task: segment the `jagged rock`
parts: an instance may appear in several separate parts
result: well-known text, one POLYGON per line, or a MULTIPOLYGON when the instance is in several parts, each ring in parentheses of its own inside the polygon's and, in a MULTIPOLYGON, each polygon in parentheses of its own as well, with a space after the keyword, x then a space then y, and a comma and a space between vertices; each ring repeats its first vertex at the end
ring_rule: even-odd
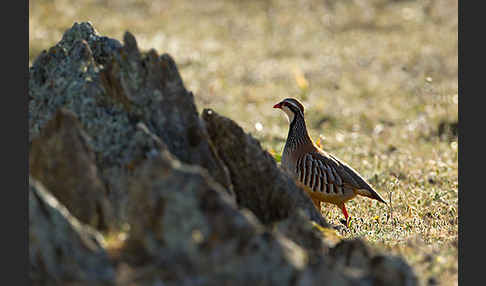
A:
POLYGON ((152 280, 159 279, 165 283, 183 285, 248 285, 256 283, 260 285, 291 285, 299 272, 307 264, 307 256, 304 250, 280 234, 266 230, 250 212, 238 210, 233 198, 228 195, 219 184, 209 177, 206 171, 196 166, 188 166, 170 158, 166 152, 159 157, 155 158, 140 168, 130 186, 132 197, 131 228, 126 250, 137 264, 154 264, 154 270, 143 276, 145 280, 149 274, 152 280))
POLYGON ((418 284, 418 280, 411 267, 401 258, 393 256, 377 255, 371 259, 370 264, 370 272, 373 279, 374 285, 381 286, 410 286, 418 284))
POLYGON ((314 259, 317 256, 321 256, 328 253, 330 248, 334 246, 336 242, 337 236, 334 229, 318 226, 307 217, 302 209, 301 209, 296 212, 291 214, 286 220, 282 220, 275 224, 275 229, 293 241, 308 252, 310 259, 314 259), (326 231, 321 231, 322 228, 326 231))
POLYGON ((216 149, 219 156, 229 169, 230 174, 238 204, 253 211, 258 218, 265 224, 273 223, 286 218, 301 208, 309 218, 322 226, 330 226, 314 206, 307 194, 297 186, 293 178, 279 168, 271 155, 261 148, 259 141, 244 132, 242 128, 229 118, 224 117, 209 109, 205 109, 202 113, 202 118, 206 123, 209 135, 216 149))
POLYGON ((33 285, 65 285, 69 282, 81 282, 86 285, 110 285, 114 280, 114 270, 102 246, 103 242, 101 235, 91 228, 82 224, 63 206, 38 182, 29 176, 29 258, 30 266, 29 277, 33 285))
MULTIPOLYGON (((100 78, 100 72, 103 66, 97 63, 89 43, 90 39, 99 37, 89 23, 75 24, 65 33, 62 41, 39 56, 30 69, 29 90, 29 140, 31 141, 39 134, 41 130, 60 108, 65 108, 76 114, 85 131, 92 139, 91 145, 97 156, 97 165, 103 169, 115 166, 125 166, 140 158, 144 157, 153 150, 157 150, 157 145, 152 139, 136 128, 137 120, 123 108, 122 104, 112 100, 106 94, 100 78)), ((97 46, 103 46, 102 41, 97 46)))
POLYGON ((96 164, 103 180, 107 186, 117 220, 124 221, 126 217, 126 190, 118 182, 124 181, 137 166, 146 159, 156 155, 160 150, 161 140, 178 159, 186 163, 199 165, 207 169, 211 175, 231 193, 231 183, 227 170, 217 157, 210 144, 203 122, 199 119, 192 94, 185 89, 174 62, 168 54, 160 56, 153 50, 146 53, 139 52, 134 36, 127 32, 124 37, 124 46, 115 40, 100 36, 90 23, 75 23, 72 28, 65 32, 61 41, 36 59, 29 71, 29 142, 39 136, 41 130, 60 108, 68 109, 74 113, 91 139, 89 144, 96 155, 96 164))
POLYGON ((369 248, 362 239, 354 239, 352 240, 343 240, 330 250, 329 254, 334 260, 333 264, 340 268, 350 268, 357 272, 361 273, 365 276, 361 280, 372 282, 372 285, 400 285, 402 286, 417 285, 418 281, 412 269, 400 258, 392 256, 386 256, 376 253, 377 251, 369 248))
POLYGON ((109 38, 104 36, 100 36, 98 33, 90 23, 74 23, 71 29, 68 29, 63 35, 59 45, 66 50, 70 50, 75 43, 81 39, 87 42, 90 51, 92 51, 92 56, 96 63, 103 65, 109 63, 113 53, 122 48, 122 44, 118 40, 109 38))
POLYGON ((295 285, 300 286, 311 286, 315 285, 324 286, 365 286, 373 285, 366 282, 362 279, 362 275, 351 275, 343 270, 339 270, 333 269, 327 260, 321 261, 308 265, 298 278, 295 285))
POLYGON ((330 250, 330 256, 335 258, 335 264, 342 266, 345 266, 357 268, 364 268, 368 267, 368 264, 372 255, 369 249, 362 240, 356 239, 351 240, 343 240, 330 250))
POLYGON ((99 175, 95 162, 95 155, 89 145, 90 138, 86 135, 74 114, 68 110, 60 109, 56 114, 47 124, 38 137, 32 140, 29 155, 29 168, 31 175, 39 181, 77 218, 84 223, 102 230, 108 229, 114 218, 112 209, 107 197, 107 191, 99 175))
POLYGON ((170 152, 183 162, 202 166, 207 169, 218 182, 230 190, 231 184, 228 173, 223 164, 217 158, 209 143, 206 129, 199 117, 194 101, 193 94, 186 90, 174 61, 167 53, 159 57, 155 49, 143 54, 139 51, 135 37, 127 32, 124 37, 124 46, 119 52, 114 54, 113 59, 101 73, 102 82, 108 96, 122 102, 127 110, 146 124, 167 146, 170 152))

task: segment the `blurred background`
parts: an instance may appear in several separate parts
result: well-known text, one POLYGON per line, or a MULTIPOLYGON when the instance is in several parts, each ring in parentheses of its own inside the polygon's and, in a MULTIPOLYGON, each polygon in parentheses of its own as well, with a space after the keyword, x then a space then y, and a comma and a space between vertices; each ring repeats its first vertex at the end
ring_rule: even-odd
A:
MULTIPOLYGON (((283 113, 271 107, 285 97, 296 97, 304 103, 310 135, 326 150, 346 161, 365 176, 392 204, 391 210, 368 200, 356 199, 349 203, 348 210, 354 218, 352 228, 341 233, 345 238, 364 237, 371 243, 406 257, 427 284, 457 285, 457 222, 458 42, 458 2, 453 0, 377 0, 199 1, 91 0, 79 1, 57 0, 29 1, 29 60, 31 65, 39 53, 60 41, 64 31, 72 26, 74 22, 90 21, 101 35, 122 40, 123 33, 127 30, 134 34, 141 50, 156 49, 160 54, 168 53, 175 59, 187 89, 194 93, 198 109, 211 108, 231 118, 260 141, 263 147, 277 155, 281 153, 288 132, 288 123, 283 113)), ((339 223, 340 213, 336 207, 323 206, 323 213, 332 223, 339 223)))

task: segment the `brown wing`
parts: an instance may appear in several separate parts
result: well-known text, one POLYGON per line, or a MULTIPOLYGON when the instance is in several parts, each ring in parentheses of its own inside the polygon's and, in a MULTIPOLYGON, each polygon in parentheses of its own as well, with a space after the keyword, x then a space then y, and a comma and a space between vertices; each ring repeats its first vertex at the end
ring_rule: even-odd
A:
POLYGON ((297 159, 296 170, 298 180, 314 192, 318 192, 325 196, 345 196, 344 186, 344 182, 337 172, 335 168, 325 160, 323 160, 312 152, 310 153, 305 153, 297 159))
POLYGON ((377 191, 373 189, 373 188, 360 174, 347 164, 343 162, 336 157, 331 154, 326 153, 323 151, 319 150, 318 154, 324 157, 326 155, 333 160, 336 164, 336 169, 338 173, 342 176, 345 182, 351 185, 356 188, 358 194, 374 199, 386 204, 385 200, 381 197, 377 191))
POLYGON ((315 191, 321 192, 328 195, 345 195, 345 189, 353 189, 359 194, 375 199, 381 202, 386 203, 376 191, 353 169, 345 163, 330 154, 316 148, 316 150, 311 152, 306 153, 299 158, 296 165, 298 177, 301 182, 315 191))

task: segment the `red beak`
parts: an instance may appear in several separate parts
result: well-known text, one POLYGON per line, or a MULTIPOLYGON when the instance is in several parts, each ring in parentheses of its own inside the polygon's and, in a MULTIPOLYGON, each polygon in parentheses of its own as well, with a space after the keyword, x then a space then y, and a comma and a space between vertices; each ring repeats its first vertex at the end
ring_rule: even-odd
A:
POLYGON ((277 103, 279 104, 276 104, 272 107, 275 108, 281 108, 281 103, 277 103))

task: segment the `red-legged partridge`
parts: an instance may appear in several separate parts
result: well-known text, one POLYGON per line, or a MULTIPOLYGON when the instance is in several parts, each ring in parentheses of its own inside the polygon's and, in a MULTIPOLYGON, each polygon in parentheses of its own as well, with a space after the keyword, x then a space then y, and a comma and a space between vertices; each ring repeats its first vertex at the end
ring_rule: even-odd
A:
POLYGON ((327 202, 337 205, 342 211, 346 220, 346 226, 349 226, 349 218, 344 204, 358 195, 365 196, 379 201, 386 204, 384 200, 366 181, 361 175, 345 163, 334 156, 322 150, 314 144, 308 133, 304 117, 304 107, 299 101, 293 98, 287 98, 273 106, 284 111, 288 118, 290 125, 287 140, 282 154, 281 163, 282 167, 288 170, 295 178, 299 182, 303 184, 305 189, 318 209, 320 211, 320 202, 327 202))

